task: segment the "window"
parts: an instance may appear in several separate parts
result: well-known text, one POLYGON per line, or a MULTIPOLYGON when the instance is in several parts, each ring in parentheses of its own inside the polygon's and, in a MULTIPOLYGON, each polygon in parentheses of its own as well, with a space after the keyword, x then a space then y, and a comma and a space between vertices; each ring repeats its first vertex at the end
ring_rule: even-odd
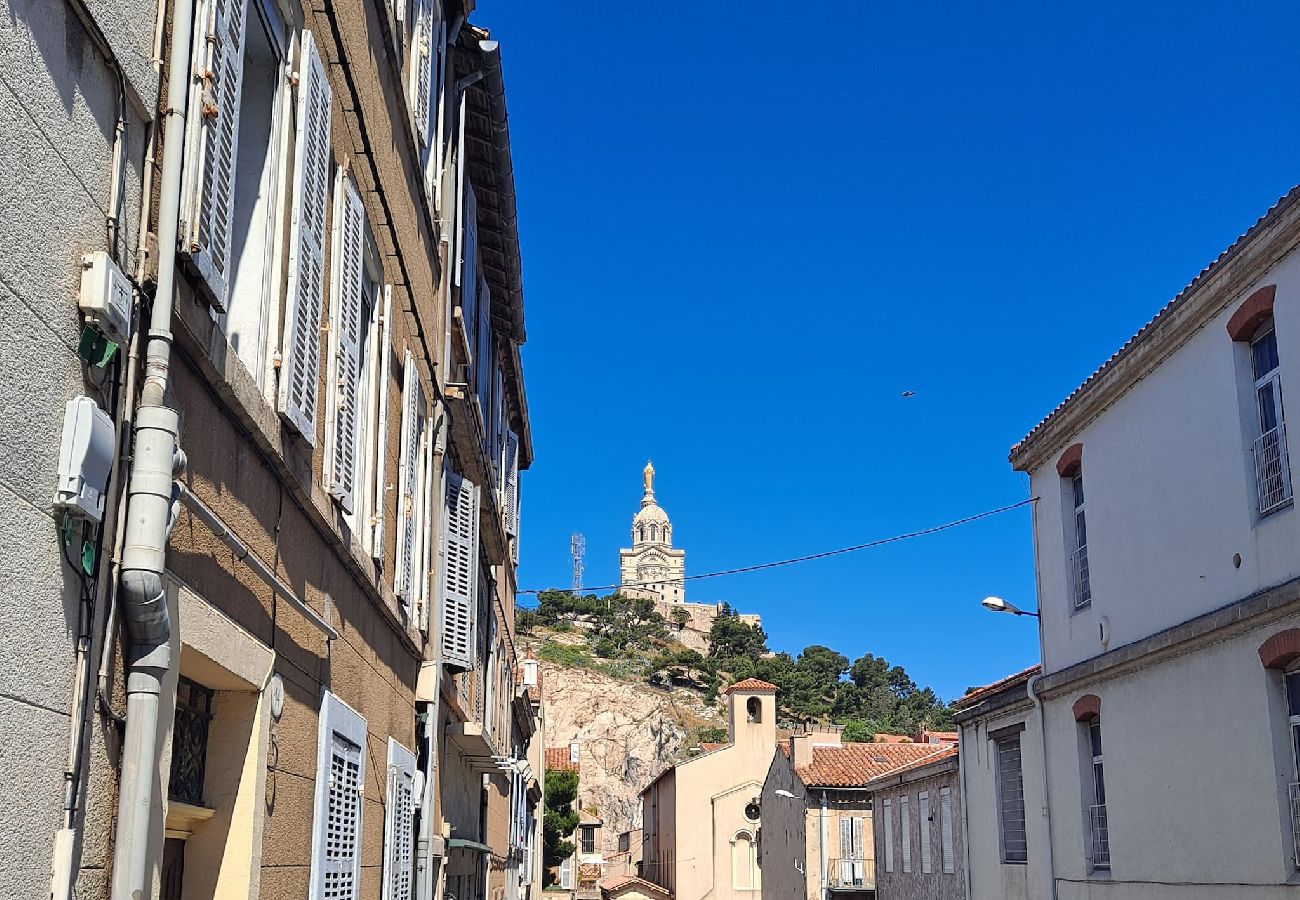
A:
POLYGON ((762 719, 762 713, 761 702, 758 697, 750 697, 746 702, 747 722, 752 723, 761 723, 762 719))
POLYGON ((1091 598, 1090 577, 1087 550, 1087 539, 1084 486, 1081 466, 1076 468, 1069 480, 1069 496, 1072 503, 1073 513, 1072 541, 1070 563, 1072 597, 1074 609, 1082 609, 1090 605, 1091 598))
POLYGON ((365 779, 366 721, 329 691, 324 691, 319 720, 318 758, 316 771, 310 900, 356 900, 360 895, 360 866, 363 806, 361 794, 365 779))
POLYGON ((387 776, 387 793, 385 807, 383 900, 410 900, 414 895, 414 820, 416 809, 414 784, 416 761, 412 753, 390 737, 388 743, 387 776))
POLYGON ((168 799, 202 807, 206 772, 206 760, 209 724, 212 719, 213 691, 181 675, 178 679, 172 742, 172 752, 168 785, 168 799))
POLYGON ((590 825, 585 825, 581 827, 581 852, 584 854, 591 854, 595 853, 596 846, 595 827, 590 825))
POLYGON ((1255 402, 1258 419, 1258 435, 1253 446, 1259 514, 1264 515, 1279 508, 1291 499, 1292 491, 1287 453, 1284 413, 1280 380, 1280 369, 1276 335, 1271 318, 1260 329, 1250 343, 1255 402))
POLYGON ((955 873, 953 829, 951 794, 950 788, 944 787, 940 792, 941 863, 943 872, 947 874, 955 873))
POLYGON ((921 870, 923 874, 929 874, 933 872, 930 834, 931 816, 930 800, 928 792, 923 791, 918 794, 918 809, 919 817, 921 870))
POLYGON ((1084 723, 1086 743, 1091 760, 1091 791, 1089 811, 1089 822, 1091 842, 1090 860, 1093 868, 1108 869, 1110 865, 1106 800, 1105 793, 1104 770, 1100 718, 1094 717, 1089 722, 1084 723))
POLYGON ((839 883, 843 887, 862 887, 866 885, 864 835, 865 818, 860 816, 846 816, 839 819, 840 835, 839 883))
POLYGON ((1001 845, 1001 858, 1003 863, 1023 863, 1027 861, 1027 844, 1020 734, 1019 733, 995 739, 997 765, 997 792, 1001 845))
POLYGON ((899 797, 902 865, 902 872, 908 874, 912 873, 911 854, 911 821, 909 796, 899 797))
POLYGON ((884 820, 884 844, 885 866, 886 871, 890 873, 894 872, 894 834, 892 812, 892 800, 886 799, 883 804, 884 820))
POLYGON ((746 831, 739 831, 732 840, 733 888, 737 890, 753 890, 757 888, 757 864, 756 845, 751 834, 746 831))
POLYGON ((1292 864, 1300 870, 1300 670, 1292 670, 1285 673, 1284 679, 1288 718, 1289 743, 1292 754, 1292 772, 1294 777, 1288 786, 1288 800, 1291 818, 1292 834, 1292 864))

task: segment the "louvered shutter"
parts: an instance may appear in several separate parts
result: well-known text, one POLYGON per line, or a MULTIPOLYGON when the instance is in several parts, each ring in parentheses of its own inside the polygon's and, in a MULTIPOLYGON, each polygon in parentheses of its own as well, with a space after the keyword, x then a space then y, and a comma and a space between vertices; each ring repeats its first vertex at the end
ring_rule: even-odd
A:
MULTIPOLYGON (((517 538, 519 531, 519 472, 518 465, 519 437, 512 431, 507 431, 505 437, 503 467, 503 499, 505 530, 512 539, 517 538)), ((512 559, 517 562, 517 555, 514 549, 515 540, 512 540, 512 559)))
POLYGON ((422 437, 422 412, 424 405, 423 391, 412 355, 408 350, 405 357, 403 397, 402 440, 399 475, 401 494, 399 510, 398 556, 394 589, 409 609, 412 599, 413 575, 418 534, 416 516, 419 460, 422 437))
POLYGON ((841 817, 839 821, 840 841, 840 880, 843 885, 853 885, 853 833, 852 829, 853 821, 850 817, 841 817))
MULTIPOLYGON (((475 283, 464 279, 465 246, 468 239, 467 224, 470 218, 466 214, 465 209, 472 204, 472 190, 469 185, 467 175, 468 162, 466 156, 467 100, 467 91, 461 94, 457 123, 457 145, 455 167, 455 186, 457 202, 459 206, 456 232, 457 240, 455 263, 455 279, 458 286, 475 283)), ((468 329, 473 325, 467 321, 463 325, 468 329)))
POLYGON ((316 779, 310 900, 355 900, 361 895, 360 870, 363 804, 362 797, 365 780, 366 721, 329 691, 323 691, 319 723, 318 756, 316 779))
POLYGON ((893 838, 894 834, 892 812, 892 801, 887 799, 883 803, 884 819, 884 829, 885 867, 887 872, 892 873, 894 869, 894 843, 893 838))
POLYGON ((441 548, 442 552, 443 583, 441 637, 444 663, 468 669, 476 664, 476 633, 477 623, 479 487, 452 471, 447 470, 445 480, 446 485, 441 548))
POLYGON ((431 80, 435 38, 432 0, 416 0, 415 27, 414 31, 415 51, 412 56, 413 98, 413 114, 421 146, 429 144, 432 85, 431 80))
POLYGON ((235 190, 237 148, 247 0, 209 0, 206 33, 199 29, 196 34, 203 75, 197 97, 193 151, 190 160, 193 167, 186 175, 191 205, 182 249, 205 279, 213 306, 221 312, 227 309, 231 261, 231 235, 235 190))
POLYGON ((326 429, 327 437, 325 465, 330 493, 338 499, 345 510, 352 513, 356 482, 359 425, 361 343, 363 339, 362 308, 365 226, 364 206, 352 178, 340 167, 336 181, 331 283, 330 349, 326 429))
POLYGON ((951 874, 955 872, 951 792, 949 788, 941 788, 940 796, 941 865, 944 873, 951 874))
POLYGON ((928 792, 920 792, 918 799, 918 817, 920 845, 921 870, 925 875, 933 872, 931 851, 930 802, 928 792))
POLYGON ((279 378, 279 409, 284 418, 314 447, 317 429, 317 398, 320 357, 320 331, 324 289, 325 239, 331 117, 331 90, 311 33, 303 31, 301 39, 297 111, 297 127, 288 266, 288 286, 279 378))
POLYGON ((427 635, 429 627, 430 587, 431 564, 433 555, 432 510, 434 506, 433 433, 426 427, 422 457, 421 482, 422 486, 418 520, 420 552, 418 585, 419 593, 416 620, 421 633, 427 635))
POLYGON ((899 799, 900 811, 900 825, 902 868, 903 873, 910 874, 912 870, 911 861, 911 824, 909 798, 903 797, 899 799))
POLYGON ((384 535, 387 505, 388 418, 392 352, 391 343, 392 285, 384 285, 380 322, 377 367, 378 373, 377 390, 378 394, 375 449, 376 461, 373 486, 374 496, 371 538, 372 557, 382 564, 384 557, 384 535))
POLYGON ((390 737, 388 742, 387 777, 387 798, 385 810, 383 900, 410 900, 414 895, 414 818, 416 803, 414 787, 416 760, 413 754, 390 737))

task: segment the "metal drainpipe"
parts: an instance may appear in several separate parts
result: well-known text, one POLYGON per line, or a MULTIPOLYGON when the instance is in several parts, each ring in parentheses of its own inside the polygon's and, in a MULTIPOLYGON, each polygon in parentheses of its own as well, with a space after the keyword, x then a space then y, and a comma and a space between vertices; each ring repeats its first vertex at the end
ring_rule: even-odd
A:
POLYGON ((141 900, 149 894, 153 861, 150 856, 150 826, 154 811, 161 801, 154 793, 159 777, 158 729, 164 679, 172 668, 171 633, 164 579, 165 549, 174 513, 173 480, 185 462, 177 446, 179 414, 164 405, 172 337, 170 330, 174 293, 180 195, 193 22, 193 0, 177 0, 174 5, 169 45, 168 106, 164 113, 164 146, 158 220, 158 279, 149 330, 141 401, 136 413, 132 466, 127 491, 128 510, 121 575, 122 616, 132 644, 128 652, 127 721, 123 744, 111 895, 112 900, 141 900))
POLYGON ((1040 672, 1032 676, 1027 683, 1027 691, 1034 705, 1040 737, 1042 783, 1047 835, 1046 846, 1046 857, 1047 871, 1053 900, 1057 897, 1057 886, 1055 878, 1050 795, 1050 781, 1047 770, 1047 748, 1044 709, 1041 700, 1037 693, 1037 685, 1042 676, 1040 672))
MULTIPOLYGON (((961 804, 962 818, 962 829, 964 868, 964 895, 967 900, 971 900, 972 896, 970 854, 970 834, 967 797, 966 763, 969 758, 967 750, 963 747, 965 730, 963 726, 959 726, 958 760, 959 764, 959 800, 961 804)), ((887 827, 892 827, 891 823, 887 823, 887 827)))
POLYGON ((829 896, 828 871, 829 864, 827 842, 828 838, 827 831, 827 792, 823 789, 821 793, 821 798, 819 816, 819 853, 820 875, 820 893, 823 900, 828 900, 829 896))

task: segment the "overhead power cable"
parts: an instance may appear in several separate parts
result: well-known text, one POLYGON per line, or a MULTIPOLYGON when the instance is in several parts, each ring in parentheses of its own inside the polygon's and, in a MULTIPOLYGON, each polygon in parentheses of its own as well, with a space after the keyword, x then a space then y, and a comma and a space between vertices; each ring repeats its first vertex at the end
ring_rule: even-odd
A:
MULTIPOLYGON (((937 525, 847 547, 776 561, 685 576, 680 579, 646 581, 584 588, 585 592, 591 593, 604 590, 667 584, 680 584, 689 581, 754 572, 856 552, 938 533, 1017 509, 1036 502, 1039 498, 1033 497, 1021 501, 937 525)), ((560 590, 556 588, 520 590, 515 593, 521 595, 537 595, 544 591, 560 590)))

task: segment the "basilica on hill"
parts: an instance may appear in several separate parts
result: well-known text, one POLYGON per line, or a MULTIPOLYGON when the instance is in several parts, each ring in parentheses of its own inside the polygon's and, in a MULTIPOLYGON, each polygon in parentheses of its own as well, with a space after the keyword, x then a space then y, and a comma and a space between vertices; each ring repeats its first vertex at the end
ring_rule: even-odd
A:
MULTIPOLYGON (((672 546, 673 526, 666 511, 657 502, 654 488, 655 468, 648 461, 643 471, 643 492, 639 509, 634 516, 631 529, 632 547, 620 549, 620 593, 627 597, 653 599, 663 615, 671 621, 680 621, 682 611, 686 616, 681 639, 686 646, 707 650, 707 636, 714 620, 722 611, 722 603, 685 602, 685 550, 672 546)), ((749 624, 762 625, 758 615, 741 614, 740 618, 749 624)))

